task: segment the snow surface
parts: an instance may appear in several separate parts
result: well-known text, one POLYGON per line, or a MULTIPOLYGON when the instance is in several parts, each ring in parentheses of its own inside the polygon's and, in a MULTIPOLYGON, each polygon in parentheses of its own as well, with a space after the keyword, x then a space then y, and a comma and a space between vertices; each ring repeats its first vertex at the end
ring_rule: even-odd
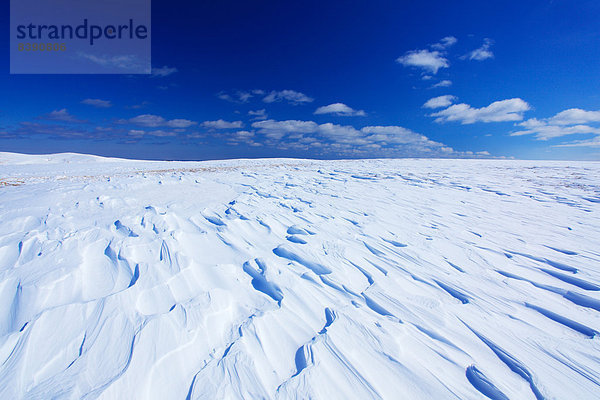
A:
POLYGON ((362 160, 356 161, 242 160, 186 163, 130 161, 69 154, 33 157, 0 152, 0 399, 223 399, 228 398, 405 399, 591 399, 600 397, 600 163, 468 160, 362 160))

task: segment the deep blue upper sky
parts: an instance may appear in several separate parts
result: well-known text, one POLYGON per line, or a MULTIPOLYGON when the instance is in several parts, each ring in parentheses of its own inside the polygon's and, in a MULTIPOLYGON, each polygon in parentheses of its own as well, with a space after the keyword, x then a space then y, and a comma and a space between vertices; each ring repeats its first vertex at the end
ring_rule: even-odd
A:
MULTIPOLYGON (((419 156, 434 157, 486 156, 546 159, 600 159, 600 4, 597 0, 508 2, 504 1, 302 1, 152 1, 152 75, 9 75, 8 36, 0 42, 3 61, 0 68, 0 151, 40 153, 69 151, 140 158, 175 159, 201 159, 284 156, 326 158, 419 156)), ((8 3, 0 14, 0 31, 8 32, 8 3)))

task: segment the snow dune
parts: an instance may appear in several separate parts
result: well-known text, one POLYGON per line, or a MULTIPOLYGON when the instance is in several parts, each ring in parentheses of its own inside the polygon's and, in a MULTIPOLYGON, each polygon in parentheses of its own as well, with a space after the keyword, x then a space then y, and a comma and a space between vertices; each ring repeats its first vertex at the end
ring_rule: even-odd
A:
POLYGON ((356 161, 244 160, 204 162, 144 162, 75 155, 27 156, 0 152, 0 399, 29 399, 216 399, 303 398, 326 399, 596 399, 600 395, 600 163, 452 160, 360 160, 356 161))

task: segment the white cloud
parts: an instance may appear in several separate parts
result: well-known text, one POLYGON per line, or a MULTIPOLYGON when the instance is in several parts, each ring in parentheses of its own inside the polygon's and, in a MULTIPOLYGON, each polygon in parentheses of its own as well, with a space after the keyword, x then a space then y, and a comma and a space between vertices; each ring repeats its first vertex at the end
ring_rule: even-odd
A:
POLYGON ((456 98, 456 96, 450 95, 442 95, 444 96, 435 97, 428 100, 423 106, 425 108, 429 108, 431 109, 447 107, 451 105, 456 98))
POLYGON ((189 127, 197 124, 196 122, 185 119, 174 119, 166 122, 166 126, 174 128, 187 128, 189 127))
POLYGON ((600 136, 593 137, 595 138, 584 140, 580 140, 568 143, 553 146, 556 147, 600 147, 600 136))
POLYGON ((147 101, 142 101, 141 103, 132 105, 131 106, 127 106, 124 108, 133 109, 140 109, 145 107, 151 103, 147 101))
POLYGON ((214 121, 206 121, 202 123, 202 126, 206 128, 215 129, 236 129, 242 128, 243 124, 242 121, 232 121, 234 122, 225 121, 221 119, 214 121))
POLYGON ((185 119, 176 119, 168 120, 163 117, 157 115, 147 114, 142 114, 127 120, 119 120, 118 123, 125 124, 132 124, 140 126, 153 128, 154 127, 160 127, 164 126, 174 128, 186 128, 197 124, 197 122, 192 121, 185 119))
POLYGON ((267 116, 266 109, 262 109, 258 110, 252 110, 248 111, 248 115, 254 118, 251 119, 258 120, 262 120, 267 119, 267 116))
POLYGON ((355 110, 348 106, 342 103, 334 103, 329 105, 320 107, 313 113, 318 115, 325 114, 334 114, 340 116, 364 116, 367 114, 362 110, 355 110))
POLYGON ((547 140, 553 138, 576 134, 600 134, 600 128, 596 128, 585 125, 564 126, 543 124, 539 126, 511 133, 510 136, 519 136, 531 134, 535 135, 540 140, 547 140))
POLYGON ((600 122, 600 111, 587 111, 577 108, 572 108, 563 111, 557 114, 549 120, 549 124, 560 125, 564 125, 583 124, 596 122, 600 122))
POLYGON ((112 107, 112 105, 111 101, 98 99, 92 99, 88 98, 81 101, 82 104, 88 105, 99 108, 108 108, 112 107))
POLYGON ((254 97, 253 96, 253 94, 248 92, 238 92, 237 94, 240 101, 244 103, 248 102, 250 98, 254 97))
POLYGON ((154 77, 165 77, 173 74, 179 71, 178 70, 178 69, 174 67, 162 66, 164 67, 152 68, 151 75, 154 77))
POLYGON ((126 71, 130 71, 139 70, 145 65, 137 56, 133 55, 104 56, 99 56, 91 54, 83 53, 78 53, 78 56, 101 66, 109 68, 118 68, 126 71))
POLYGON ((442 50, 452 46, 457 43, 458 39, 456 37, 452 36, 449 36, 442 38, 439 43, 437 43, 430 46, 435 49, 442 50))
POLYGON ((433 85, 432 84, 432 88, 449 87, 452 85, 452 81, 448 80, 443 80, 439 82, 433 85))
POLYGON ((252 98, 256 95, 260 95, 265 92, 261 90, 255 90, 253 91, 238 91, 232 94, 227 93, 223 92, 218 93, 217 96, 219 99, 235 103, 246 103, 252 98))
POLYGON ((231 95, 224 92, 221 92, 217 94, 217 97, 222 100, 233 102, 236 100, 231 96, 231 95))
POLYGON ((41 135, 53 137, 61 137, 65 138, 70 137, 77 137, 81 138, 90 136, 91 132, 85 129, 70 127, 63 124, 51 124, 25 121, 20 123, 18 128, 11 131, 7 131, 8 135, 17 135, 17 137, 22 137, 25 135, 41 135))
POLYGON ((146 134, 146 131, 140 130, 133 130, 133 129, 129 131, 129 135, 134 136, 142 136, 146 134))
POLYGON ((441 143, 433 141, 422 135, 400 126, 368 126, 358 129, 352 126, 329 123, 319 124, 313 121, 288 120, 284 121, 267 120, 253 123, 252 127, 257 129, 257 135, 264 135, 264 144, 284 149, 292 149, 301 150, 316 149, 320 151, 359 157, 386 156, 421 156, 434 157, 438 156, 447 157, 463 157, 467 156, 484 157, 490 154, 484 153, 476 154, 456 151, 441 143))
POLYGON ((330 123, 326 123, 317 126, 316 133, 320 136, 330 139, 337 143, 342 143, 356 145, 365 145, 369 143, 365 138, 363 133, 352 126, 344 126, 330 123))
POLYGON ((163 117, 155 115, 149 114, 142 114, 144 115, 139 115, 123 122, 148 127, 156 127, 164 125, 166 121, 163 117))
POLYGON ((403 56, 399 57, 396 61, 401 64, 407 67, 415 67, 423 69, 433 74, 437 73, 440 68, 449 68, 449 63, 442 52, 436 50, 432 51, 426 50, 414 50, 408 52, 403 56))
POLYGON ((248 91, 238 91, 231 94, 224 91, 218 93, 217 96, 219 99, 235 103, 248 103, 253 97, 262 97, 265 103, 271 103, 285 101, 295 105, 312 102, 314 100, 302 93, 292 90, 272 91, 268 93, 264 90, 260 89, 255 89, 248 91))
POLYGON ((279 139, 290 133, 311 133, 315 132, 318 125, 314 122, 310 121, 288 120, 284 121, 268 120, 255 122, 251 126, 257 129, 259 133, 264 134, 268 137, 274 139, 279 139))
POLYGON ((242 130, 234 133, 234 136, 238 139, 247 139, 252 137, 256 134, 255 133, 251 131, 242 130))
POLYGON ((467 58, 470 60, 481 61, 495 57, 490 48, 493 43, 490 39, 486 38, 482 46, 472 51, 462 58, 467 58))
POLYGON ((520 98, 515 98, 493 102, 488 107, 474 108, 467 104, 455 104, 441 111, 431 114, 432 117, 438 117, 434 120, 439 123, 455 121, 459 121, 463 124, 471 124, 477 122, 492 122, 519 121, 523 119, 523 113, 531 108, 529 104, 520 98))
MULTIPOLYGON (((533 135, 540 140, 545 140, 575 134, 600 134, 600 128, 588 125, 600 122, 600 111, 588 111, 576 108, 572 108, 563 111, 550 118, 540 120, 533 118, 518 124, 518 125, 526 129, 511 133, 511 136, 533 135)), ((578 146, 595 145, 593 140, 588 140, 573 142, 571 146, 578 146)))
POLYGON ((284 90, 280 91, 272 91, 262 99, 266 103, 270 103, 282 101, 286 101, 292 104, 300 104, 312 102, 315 100, 311 98, 302 93, 292 90, 284 90))
POLYGON ((38 119, 42 119, 52 121, 56 121, 74 123, 84 123, 88 121, 84 120, 81 120, 70 114, 64 107, 63 109, 58 110, 54 110, 47 114, 38 117, 38 119))
POLYGON ((426 137, 406 128, 398 126, 368 126, 361 129, 362 133, 370 134, 366 139, 373 141, 395 144, 411 144, 423 147, 436 148, 440 148, 444 147, 443 144, 432 141, 426 137))
POLYGON ((129 131, 129 135, 131 136, 140 137, 150 135, 150 136, 163 137, 172 137, 177 135, 177 132, 173 131, 155 130, 152 131, 136 130, 133 129, 129 131))

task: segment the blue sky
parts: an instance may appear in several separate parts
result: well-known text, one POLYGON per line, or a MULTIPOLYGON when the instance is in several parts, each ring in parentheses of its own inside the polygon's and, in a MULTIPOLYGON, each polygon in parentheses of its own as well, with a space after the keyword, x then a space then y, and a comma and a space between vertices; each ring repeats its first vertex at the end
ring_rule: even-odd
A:
MULTIPOLYGON (((600 3, 596 1, 532 1, 528 2, 434 1, 313 1, 293 2, 271 1, 152 1, 152 75, 9 75, 8 36, 0 44, 3 57, 0 73, 0 151, 41 153, 69 151, 136 158, 171 159, 208 159, 254 157, 352 158, 361 157, 510 157, 530 159, 600 159, 600 3)), ((0 16, 3 32, 8 32, 8 3, 0 16)))

